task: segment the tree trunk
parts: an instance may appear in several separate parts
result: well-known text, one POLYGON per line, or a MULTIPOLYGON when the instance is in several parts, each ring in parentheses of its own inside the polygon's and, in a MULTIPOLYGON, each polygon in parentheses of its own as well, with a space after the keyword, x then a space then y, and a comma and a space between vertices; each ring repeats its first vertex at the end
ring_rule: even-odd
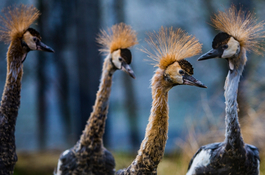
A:
POLYGON ((69 42, 67 35, 67 31, 70 27, 73 21, 72 13, 73 11, 73 1, 69 0, 58 0, 53 2, 53 10, 61 11, 59 19, 61 19, 53 23, 53 34, 52 38, 53 40, 55 53, 54 54, 53 64, 55 64, 57 73, 56 73, 58 84, 56 87, 57 93, 58 94, 59 108, 63 123, 64 131, 64 140, 66 140, 67 144, 70 145, 72 140, 69 136, 72 131, 71 124, 70 102, 69 81, 69 72, 67 69, 67 59, 64 54, 66 47, 69 42))
POLYGON ((78 68, 79 89, 78 89, 80 104, 79 102, 80 116, 78 125, 77 134, 79 138, 83 130, 87 120, 90 115, 93 106, 96 98, 96 93, 98 89, 101 70, 102 64, 100 59, 98 50, 98 46, 95 39, 99 31, 100 19, 100 11, 99 9, 100 1, 94 0, 96 1, 76 0, 75 3, 75 15, 76 37, 76 56, 78 68))
MULTIPOLYGON (((138 126, 137 122, 138 118, 137 113, 137 109, 135 91, 133 84, 133 79, 125 73, 123 73, 122 76, 122 80, 124 88, 124 98, 125 96, 124 103, 124 108, 126 112, 128 119, 129 129, 130 139, 131 145, 133 150, 137 150, 139 148, 140 142, 138 131, 138 126)), ((125 20, 124 4, 124 0, 114 0, 113 8, 114 14, 115 23, 119 23, 122 22, 126 23, 125 20)))
MULTIPOLYGON (((45 56, 43 52, 38 52, 37 67, 37 82, 38 86, 37 91, 37 99, 38 113, 37 111, 38 117, 38 136, 37 141, 38 139, 38 146, 40 150, 45 149, 47 140, 46 141, 47 135, 46 136, 47 131, 47 120, 46 122, 47 116, 47 99, 45 93, 46 95, 47 84, 47 80, 45 72, 47 62, 45 58, 45 56)), ((49 32, 48 30, 43 28, 45 28, 45 22, 47 19, 47 13, 46 4, 45 6, 46 1, 42 0, 40 0, 38 5, 38 9, 43 13, 39 16, 38 23, 39 31, 42 37, 45 38, 49 32)))

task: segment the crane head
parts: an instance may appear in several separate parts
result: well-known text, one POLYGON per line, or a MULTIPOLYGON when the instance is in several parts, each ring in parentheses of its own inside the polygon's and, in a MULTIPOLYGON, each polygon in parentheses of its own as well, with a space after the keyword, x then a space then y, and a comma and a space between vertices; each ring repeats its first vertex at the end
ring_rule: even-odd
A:
POLYGON ((203 83, 193 77, 193 68, 191 64, 187 61, 183 59, 184 60, 176 61, 167 67, 164 72, 164 79, 169 82, 172 83, 172 86, 179 85, 188 85, 195 86, 203 88, 207 88, 203 83))
POLYGON ((22 40, 22 45, 24 48, 25 46, 28 51, 35 50, 50 52, 54 52, 54 50, 48 46, 41 42, 41 38, 40 34, 36 30, 32 28, 28 28, 23 35, 22 40))
POLYGON ((126 49, 118 49, 112 52, 111 55, 111 60, 114 66, 118 69, 122 70, 127 73, 133 78, 135 78, 134 72, 133 71, 129 65, 131 63, 132 57, 131 51, 129 49, 125 48, 126 49))
POLYGON ((239 55, 240 51, 240 43, 232 36, 224 32, 221 32, 217 34, 213 40, 212 45, 212 49, 206 53, 202 55, 198 58, 198 61, 214 58, 223 58, 228 59, 230 69, 232 70, 234 69, 234 65, 232 61, 230 60, 235 58, 239 55))

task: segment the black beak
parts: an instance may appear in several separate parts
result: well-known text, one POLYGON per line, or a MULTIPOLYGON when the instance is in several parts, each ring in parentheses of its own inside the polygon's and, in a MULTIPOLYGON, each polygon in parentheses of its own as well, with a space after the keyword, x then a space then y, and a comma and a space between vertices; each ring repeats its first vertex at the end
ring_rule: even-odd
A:
POLYGON ((184 74, 183 79, 183 83, 184 85, 188 85, 195 86, 203 88, 207 88, 207 86, 206 86, 201 82, 193 77, 187 74, 184 74))
POLYGON ((46 45, 40 41, 38 41, 36 42, 37 50, 49 52, 54 52, 54 50, 50 47, 46 45))
POLYGON ((222 50, 220 49, 211 49, 211 50, 204 54, 199 57, 198 60, 198 61, 214 58, 220 58, 222 54, 222 50))
POLYGON ((129 74, 131 77, 135 79, 135 76, 133 71, 129 65, 124 61, 123 60, 121 67, 122 65, 122 70, 129 74))

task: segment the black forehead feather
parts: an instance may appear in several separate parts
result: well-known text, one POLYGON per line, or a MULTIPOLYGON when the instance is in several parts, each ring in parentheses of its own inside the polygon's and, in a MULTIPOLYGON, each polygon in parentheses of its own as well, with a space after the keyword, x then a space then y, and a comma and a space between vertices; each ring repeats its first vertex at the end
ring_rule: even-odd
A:
POLYGON ((231 36, 228 34, 224 32, 221 32, 217 34, 214 38, 212 43, 212 47, 213 49, 217 49, 220 45, 226 44, 231 36))
POLYGON ((132 59, 132 55, 130 50, 126 48, 125 49, 121 49, 121 57, 125 60, 127 64, 130 64, 132 59))
POLYGON ((30 32, 31 35, 35 36, 40 39, 41 39, 40 33, 34 29, 32 28, 28 28, 26 31, 30 32))
POLYGON ((192 65, 186 60, 185 59, 178 61, 178 62, 180 66, 187 74, 192 75, 193 75, 193 69, 192 65))

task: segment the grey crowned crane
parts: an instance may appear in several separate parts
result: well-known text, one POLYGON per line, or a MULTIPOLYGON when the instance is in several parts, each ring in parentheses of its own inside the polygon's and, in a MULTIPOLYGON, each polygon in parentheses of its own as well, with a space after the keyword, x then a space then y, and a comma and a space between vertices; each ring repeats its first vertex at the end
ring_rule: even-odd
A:
POLYGON ((212 45, 213 49, 199 57, 198 61, 214 58, 222 58, 228 60, 229 71, 225 81, 224 92, 226 108, 225 109, 226 114, 225 119, 226 130, 225 135, 225 140, 220 143, 214 143, 203 146, 198 150, 190 162, 188 169, 187 175, 211 175, 215 174, 222 175, 237 175, 235 174, 244 175, 259 175, 259 166, 260 162, 258 149, 254 146, 244 143, 241 133, 238 117, 238 109, 237 98, 238 86, 247 58, 246 52, 251 50, 259 54, 261 50, 265 50, 261 46, 260 39, 265 37, 263 30, 264 22, 256 23, 256 19, 250 12, 246 13, 240 9, 238 12, 233 5, 230 9, 224 12, 220 12, 212 19, 213 25, 222 33, 218 33, 213 40, 212 45))
POLYGON ((138 43, 137 40, 136 33, 130 26, 123 23, 114 25, 108 32, 102 30, 101 33, 97 39, 98 43, 105 47, 100 51, 106 52, 107 56, 104 61, 102 71, 101 79, 93 110, 88 120, 82 135, 74 147, 63 152, 60 157, 58 162, 57 169, 54 173, 58 175, 81 175, 85 174, 106 175, 110 175, 115 173, 115 161, 113 155, 103 146, 103 137, 107 115, 113 75, 116 70, 122 70, 124 71, 134 78, 134 73, 129 65, 131 63, 132 57, 130 50, 128 48, 138 43))
POLYGON ((3 41, 9 45, 7 53, 7 73, 5 85, 0 108, 0 175, 8 175, 13 174, 14 167, 17 160, 15 140, 15 130, 16 120, 18 115, 18 111, 20 104, 20 100, 21 84, 23 72, 23 63, 25 60, 29 51, 36 50, 51 52, 55 52, 51 48, 42 43, 40 34, 34 29, 29 27, 38 17, 40 13, 36 8, 32 6, 19 5, 11 8, 7 8, 4 13, 4 16, 0 16, 2 28, 0 30, 0 36, 3 41))
POLYGON ((20 104, 20 98, 21 86, 23 71, 23 63, 25 60, 29 51, 35 50, 51 52, 55 52, 51 48, 42 43, 40 34, 34 29, 29 26, 39 17, 40 13, 35 7, 31 6, 21 5, 8 8, 4 11, 4 16, 0 16, 1 20, 0 36, 2 41, 9 45, 7 53, 7 72, 5 85, 0 108, 0 175, 9 175, 13 174, 14 167, 17 160, 15 140, 15 132, 16 120, 18 116, 18 111, 20 104))
POLYGON ((168 111, 168 93, 170 89, 178 85, 189 85, 206 88, 201 82, 192 77, 193 73, 192 65, 184 59, 190 57, 191 57, 201 52, 201 45, 196 38, 189 35, 180 29, 176 30, 172 28, 167 29, 162 27, 159 32, 150 34, 148 42, 153 51, 144 50, 156 63, 156 67, 158 67, 152 79, 151 88, 152 86, 152 97, 153 99, 151 111, 149 118, 149 122, 146 128, 145 138, 143 140, 135 160, 125 169, 120 170, 115 174, 120 175, 153 175, 157 174, 157 168, 160 162, 163 157, 168 135, 168 118, 169 120, 168 111))

